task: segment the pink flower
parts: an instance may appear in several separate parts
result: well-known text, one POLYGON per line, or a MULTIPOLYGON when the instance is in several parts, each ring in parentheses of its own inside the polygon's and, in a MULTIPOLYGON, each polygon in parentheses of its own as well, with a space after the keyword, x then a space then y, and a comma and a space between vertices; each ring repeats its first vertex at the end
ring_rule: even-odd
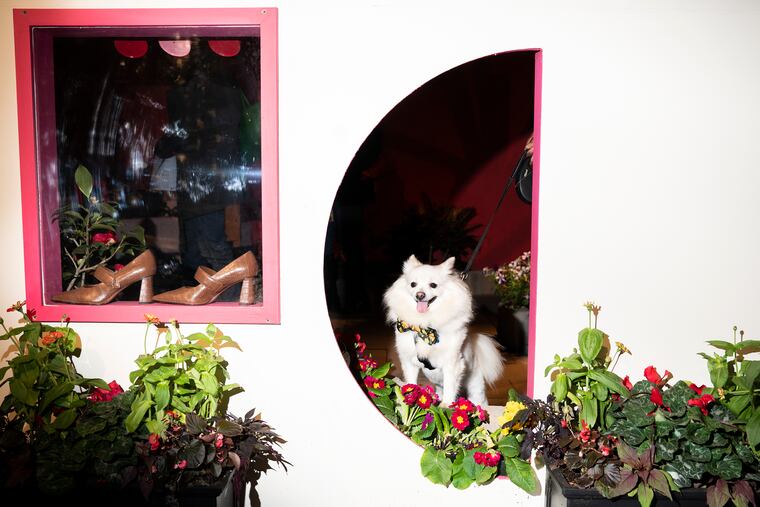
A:
POLYGON ((470 423, 469 416, 467 412, 462 410, 455 410, 452 414, 451 418, 452 424, 456 429, 462 431, 468 427, 470 423))
POLYGON ((404 403, 408 405, 414 405, 417 401, 421 393, 419 386, 415 384, 405 384, 401 389, 402 394, 404 399, 404 403))
POLYGON ((98 388, 94 388, 92 394, 87 398, 91 401, 95 403, 111 401, 115 396, 124 392, 120 385, 114 380, 108 383, 109 389, 98 388))
POLYGON ((175 469, 179 469, 181 470, 185 469, 187 465, 187 461, 186 460, 182 460, 177 463, 174 466, 175 469))
POLYGON ((590 429, 585 420, 581 421, 582 426, 582 430, 579 434, 579 437, 581 441, 585 443, 588 442, 591 438, 591 433, 590 429))
POLYGON ((654 366, 649 366, 645 368, 644 375, 647 380, 657 385, 661 380, 663 378, 659 375, 654 366))
POLYGON ((476 463, 481 465, 493 467, 497 466, 501 459, 501 455, 497 452, 487 452, 486 453, 478 452, 474 453, 473 458, 476 463))
POLYGON ((478 417, 482 422, 487 423, 489 419, 489 415, 487 411, 480 406, 477 406, 477 411, 478 417))
POLYGON ((601 445, 600 449, 603 456, 609 456, 611 452, 611 448, 607 446, 603 445, 601 445))
POLYGON ((421 426, 421 430, 425 430, 434 419, 434 418, 432 414, 433 413, 427 412, 424 418, 421 426))
POLYGON ((92 242, 97 243, 101 243, 107 245, 113 245, 116 241, 116 236, 113 232, 107 231, 109 232, 104 232, 96 233, 92 235, 92 242))
POLYGON ((369 388, 379 390, 384 389, 386 385, 384 380, 375 378, 376 377, 368 376, 364 378, 365 385, 369 388))
POLYGON ((429 395, 432 404, 436 404, 439 402, 439 398, 435 391, 433 387, 429 385, 422 386, 422 390, 429 395))
POLYGON ((626 375, 623 380, 623 385, 629 390, 630 390, 634 387, 633 386, 628 375, 626 375))
POLYGON ((416 402, 419 407, 425 409, 429 408, 433 402, 433 400, 427 392, 420 392, 417 398, 416 402))
POLYGON ((224 443, 223 440, 224 440, 224 436, 220 433, 217 433, 216 438, 214 444, 215 447, 218 448, 222 447, 224 443))
POLYGON ((117 262, 114 266, 114 271, 118 271, 125 267, 123 266, 125 265, 118 263, 117 262))
POLYGON ((31 321, 35 320, 37 312, 36 313, 36 309, 32 308, 28 308, 27 311, 27 316, 30 321, 31 321))

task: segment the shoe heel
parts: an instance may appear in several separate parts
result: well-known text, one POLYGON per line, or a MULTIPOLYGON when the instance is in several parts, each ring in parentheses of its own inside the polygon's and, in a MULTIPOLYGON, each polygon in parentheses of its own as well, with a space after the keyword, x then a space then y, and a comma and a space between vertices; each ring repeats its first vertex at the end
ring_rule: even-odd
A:
POLYGON ((145 304, 146 303, 151 303, 154 294, 153 285, 153 276, 149 276, 142 278, 139 299, 139 303, 145 304))
POLYGON ((255 297, 254 280, 253 278, 245 278, 242 283, 239 302, 242 305, 253 305, 255 297))

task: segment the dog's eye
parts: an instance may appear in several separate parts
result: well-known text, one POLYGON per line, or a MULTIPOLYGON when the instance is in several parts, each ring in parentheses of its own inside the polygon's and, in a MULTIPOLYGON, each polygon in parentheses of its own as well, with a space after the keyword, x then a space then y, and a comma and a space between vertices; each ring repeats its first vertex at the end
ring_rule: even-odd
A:
POLYGON ((434 289, 437 288, 437 284, 435 283, 430 283, 430 287, 434 289))
POLYGON ((413 288, 417 286, 417 283, 415 282, 411 282, 411 287, 413 288))

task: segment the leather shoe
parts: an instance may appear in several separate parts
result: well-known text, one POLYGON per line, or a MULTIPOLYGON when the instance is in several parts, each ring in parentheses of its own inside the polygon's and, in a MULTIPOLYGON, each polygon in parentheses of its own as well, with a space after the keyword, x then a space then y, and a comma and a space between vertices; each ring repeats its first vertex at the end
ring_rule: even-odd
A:
POLYGON ((156 262, 153 254, 150 250, 146 250, 119 270, 115 272, 100 265, 92 274, 101 283, 93 285, 87 285, 58 294, 52 297, 52 301, 70 304, 101 305, 109 303, 125 289, 137 281, 141 281, 141 288, 139 298, 139 303, 150 303, 153 296, 153 277, 156 271, 156 262))
POLYGON ((238 283, 242 283, 239 301, 241 305, 250 305, 254 303, 255 296, 254 283, 254 277, 258 272, 258 265, 253 253, 249 251, 222 268, 218 272, 204 266, 198 267, 194 277, 200 284, 194 287, 183 287, 153 296, 153 302, 189 305, 203 305, 214 302, 226 289, 238 283))

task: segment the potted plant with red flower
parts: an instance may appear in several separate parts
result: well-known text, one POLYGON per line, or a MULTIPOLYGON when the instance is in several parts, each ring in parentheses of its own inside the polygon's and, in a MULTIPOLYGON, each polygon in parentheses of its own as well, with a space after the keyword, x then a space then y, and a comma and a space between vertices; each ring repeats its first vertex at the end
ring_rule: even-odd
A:
MULTIPOLYGON (((423 448, 420 464, 422 474, 433 483, 464 489, 474 484, 483 486, 498 477, 509 477, 514 484, 529 492, 537 492, 538 480, 529 462, 530 456, 523 452, 523 435, 510 429, 498 428, 494 430, 488 427, 489 414, 485 407, 478 406, 463 397, 448 406, 442 406, 434 388, 428 385, 404 384, 397 379, 389 377, 391 363, 379 364, 370 356, 365 354, 366 346, 356 334, 357 359, 363 384, 368 395, 383 414, 401 431, 423 448)), ((511 420, 512 415, 525 406, 514 399, 508 403, 503 416, 511 420)), ((511 396, 516 399, 514 391, 511 396)))
POLYGON ((520 427, 540 460, 546 463, 550 472, 548 492, 551 501, 569 505, 613 505, 610 499, 621 497, 626 501, 646 507, 657 499, 657 505, 705 505, 720 507, 730 502, 737 506, 755 505, 755 491, 760 480, 757 439, 751 424, 754 415, 744 414, 745 408, 755 394, 755 383, 760 370, 760 362, 748 360, 745 356, 757 350, 758 342, 720 342, 716 345, 732 355, 710 357, 713 382, 718 379, 722 386, 709 388, 684 381, 675 381, 669 370, 661 375, 654 366, 646 367, 643 380, 632 383, 628 376, 621 379, 610 371, 626 348, 621 343, 611 356, 608 336, 596 328, 599 307, 588 304, 590 326, 580 331, 578 351, 565 358, 557 357, 547 370, 553 374, 552 393, 546 401, 525 399, 526 409, 519 412, 505 427, 520 427))

